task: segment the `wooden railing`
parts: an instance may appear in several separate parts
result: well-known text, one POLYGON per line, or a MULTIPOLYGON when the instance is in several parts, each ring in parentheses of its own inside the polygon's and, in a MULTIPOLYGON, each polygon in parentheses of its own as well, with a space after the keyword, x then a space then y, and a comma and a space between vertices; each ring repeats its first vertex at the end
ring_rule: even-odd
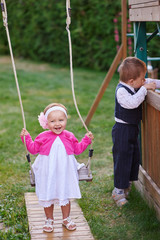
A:
POLYGON ((142 166, 151 178, 157 185, 160 189, 160 96, 159 94, 152 91, 148 91, 147 97, 145 102, 143 106, 143 111, 142 132, 142 166))
POLYGON ((146 199, 150 206, 154 206, 155 210, 156 210, 158 219, 160 220, 160 164, 160 95, 152 91, 148 91, 147 95, 146 100, 143 105, 143 118, 141 126, 141 132, 142 160, 142 164, 139 169, 139 179, 135 183, 136 188, 141 192, 142 196, 146 199))

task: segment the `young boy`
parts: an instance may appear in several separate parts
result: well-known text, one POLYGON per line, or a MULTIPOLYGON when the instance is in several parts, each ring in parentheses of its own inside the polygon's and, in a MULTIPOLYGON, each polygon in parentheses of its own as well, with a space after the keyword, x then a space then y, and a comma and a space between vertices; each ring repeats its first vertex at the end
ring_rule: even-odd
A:
POLYGON ((113 149, 114 171, 114 188, 112 192, 112 197, 116 203, 120 207, 124 205, 128 202, 126 199, 129 193, 131 186, 132 181, 138 180, 138 175, 140 160, 140 155, 138 139, 139 129, 139 124, 142 118, 142 103, 144 100, 148 89, 155 90, 156 87, 160 89, 160 81, 151 79, 145 79, 145 75, 147 70, 145 63, 139 59, 135 57, 129 57, 124 59, 119 68, 120 80, 119 84, 117 86, 115 94, 115 120, 116 122, 112 130, 113 149))

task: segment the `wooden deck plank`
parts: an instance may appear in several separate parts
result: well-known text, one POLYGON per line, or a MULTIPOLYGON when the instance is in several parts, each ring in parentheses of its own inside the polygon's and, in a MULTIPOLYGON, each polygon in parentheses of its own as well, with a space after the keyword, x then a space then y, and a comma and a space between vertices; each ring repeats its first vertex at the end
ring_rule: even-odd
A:
POLYGON ((74 231, 69 231, 62 226, 62 216, 61 209, 59 206, 55 205, 54 210, 54 229, 52 233, 47 233, 43 232, 43 227, 45 219, 44 209, 38 204, 38 200, 36 194, 34 193, 25 193, 25 199, 27 211, 29 225, 29 229, 31 237, 31 240, 33 239, 44 240, 48 239, 59 240, 94 240, 93 236, 92 235, 88 224, 85 218, 81 209, 76 201, 72 201, 71 208, 71 217, 76 224, 78 228, 74 231))
MULTIPOLYGON (((76 236, 76 238, 71 236, 70 236, 66 238, 54 237, 54 240, 62 240, 60 239, 67 240, 93 240, 93 238, 87 237, 83 237, 83 238, 80 236, 76 236)), ((42 236, 37 235, 39 236, 34 236, 32 239, 44 240, 53 239, 53 237, 48 235, 48 236, 43 234, 42 236)))

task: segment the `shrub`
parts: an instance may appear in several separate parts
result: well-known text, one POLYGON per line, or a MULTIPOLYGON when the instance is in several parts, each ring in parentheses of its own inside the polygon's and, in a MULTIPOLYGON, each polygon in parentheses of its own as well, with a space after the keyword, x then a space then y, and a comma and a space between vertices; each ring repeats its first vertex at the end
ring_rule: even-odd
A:
MULTIPOLYGON (((33 0, 7 0, 7 5, 8 19, 10 35, 15 56, 32 59, 32 60, 49 62, 69 66, 68 38, 66 28, 66 10, 65 1, 59 1, 41 0, 37 1, 33 0)), ((107 70, 112 62, 117 50, 116 49, 116 43, 114 39, 114 25, 113 20, 117 14, 119 14, 121 10, 121 1, 101 0, 80 0, 82 1, 72 0, 71 3, 72 12, 70 29, 71 33, 73 53, 73 58, 74 66, 91 68, 94 69, 107 70)), ((4 54, 8 53, 8 45, 3 25, 1 20, 0 25, 1 36, 0 47, 0 54, 4 54)), ((151 48, 150 55, 154 56, 155 48, 157 52, 158 45, 158 41, 150 44, 151 48)), ((118 21, 118 28, 121 29, 121 21, 118 21)))

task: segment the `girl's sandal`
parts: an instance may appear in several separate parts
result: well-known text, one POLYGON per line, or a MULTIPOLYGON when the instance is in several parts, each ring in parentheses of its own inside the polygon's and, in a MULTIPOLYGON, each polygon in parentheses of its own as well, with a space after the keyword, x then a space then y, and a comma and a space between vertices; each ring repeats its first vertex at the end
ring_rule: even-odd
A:
POLYGON ((48 219, 45 220, 45 225, 43 227, 43 231, 48 232, 52 232, 53 230, 53 223, 54 223, 53 219, 48 218, 48 219))
POLYGON ((63 222, 62 224, 67 230, 72 231, 76 229, 76 224, 72 221, 70 217, 68 217, 64 219, 63 218, 63 222), (67 221, 67 223, 63 223, 65 222, 67 221))

